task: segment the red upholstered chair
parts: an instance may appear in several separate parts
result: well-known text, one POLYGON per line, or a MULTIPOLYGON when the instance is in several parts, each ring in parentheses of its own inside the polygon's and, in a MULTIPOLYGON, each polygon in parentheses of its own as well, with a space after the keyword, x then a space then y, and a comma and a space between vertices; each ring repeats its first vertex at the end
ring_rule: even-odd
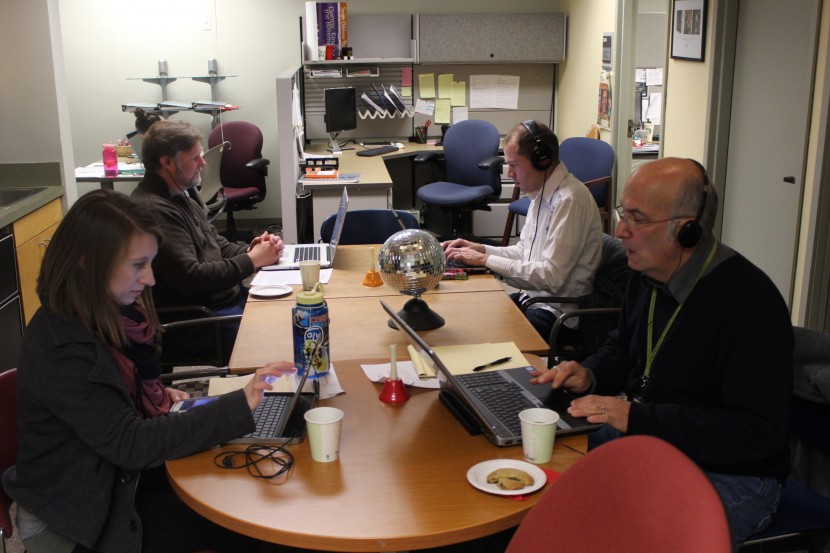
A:
POLYGON ((551 551, 594 553, 670 551, 674 553, 730 553, 731 539, 725 512, 719 496, 703 472, 689 459, 671 444, 650 436, 630 436, 611 441, 588 453, 554 481, 537 504, 533 507, 519 527, 509 545, 506 553, 537 553, 551 551))
POLYGON ((208 145, 211 149, 224 142, 228 142, 222 153, 220 174, 223 193, 226 199, 226 235, 229 240, 238 239, 234 218, 233 211, 254 209, 256 204, 264 200, 266 193, 265 179, 270 160, 262 158, 263 135, 259 128, 251 123, 243 121, 230 121, 213 128, 208 139, 208 145))
MULTIPOLYGON (((16 464, 16 460, 18 444, 18 436, 16 412, 17 403, 16 392, 16 368, 0 373, 0 476, 9 468, 16 464)), ((13 529, 10 511, 12 501, 0 484, 0 553, 6 553, 5 541, 12 536, 13 529)))

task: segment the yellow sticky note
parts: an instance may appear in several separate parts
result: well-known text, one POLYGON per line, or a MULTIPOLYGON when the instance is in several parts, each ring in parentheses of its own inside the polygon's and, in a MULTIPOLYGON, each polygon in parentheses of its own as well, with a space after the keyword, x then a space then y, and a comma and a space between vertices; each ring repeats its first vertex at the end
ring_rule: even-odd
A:
POLYGON ((435 98, 435 93, 434 74, 432 73, 420 74, 418 78, 419 88, 419 92, 420 98, 435 98))
POLYGON ((401 96, 404 97, 412 97, 412 87, 410 86, 402 86, 401 89, 401 96))
POLYGON ((438 98, 451 98, 452 94, 453 82, 453 74, 439 74, 438 79, 438 98))
POLYGON ((451 122, 451 110, 450 99, 436 99, 435 105, 434 122, 438 124, 449 123, 451 122))
POLYGON ((451 106, 466 106, 466 81, 455 81, 452 85, 451 106))

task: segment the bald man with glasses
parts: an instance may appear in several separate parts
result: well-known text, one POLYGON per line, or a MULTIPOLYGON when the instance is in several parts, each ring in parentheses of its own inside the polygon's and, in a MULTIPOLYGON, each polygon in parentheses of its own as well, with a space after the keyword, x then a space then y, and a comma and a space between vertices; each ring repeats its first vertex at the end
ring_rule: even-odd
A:
POLYGON ((712 236, 718 200, 704 168, 693 159, 665 158, 638 168, 630 177, 622 194, 615 234, 621 240, 634 273, 628 285, 618 328, 611 332, 599 352, 580 363, 567 361, 535 378, 580 396, 571 403, 569 413, 605 425, 588 439, 591 448, 622 435, 648 434, 661 438, 678 447, 705 471, 723 499, 736 544, 768 525, 778 505, 781 487, 789 471, 788 410, 792 388, 793 333, 788 307, 773 283, 759 268, 712 236))

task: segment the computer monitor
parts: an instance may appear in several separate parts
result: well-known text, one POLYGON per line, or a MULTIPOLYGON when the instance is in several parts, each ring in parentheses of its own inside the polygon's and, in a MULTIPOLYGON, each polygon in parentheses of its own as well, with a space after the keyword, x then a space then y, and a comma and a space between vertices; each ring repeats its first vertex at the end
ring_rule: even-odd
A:
POLYGON ((337 138, 341 131, 355 130, 357 126, 356 91, 354 87, 324 88, 324 98, 325 108, 324 119, 326 131, 330 137, 330 152, 337 153, 341 151, 337 138))

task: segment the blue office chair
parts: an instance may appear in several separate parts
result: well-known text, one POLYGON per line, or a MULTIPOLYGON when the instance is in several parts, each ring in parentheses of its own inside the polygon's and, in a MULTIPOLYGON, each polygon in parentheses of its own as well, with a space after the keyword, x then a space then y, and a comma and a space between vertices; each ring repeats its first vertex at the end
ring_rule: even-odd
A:
POLYGON ((794 377, 794 393, 791 405, 791 448, 794 453, 792 474, 785 483, 778 511, 768 529, 751 536, 740 548, 741 553, 760 551, 791 551, 797 549, 826 551, 830 541, 830 498, 826 495, 830 489, 830 408, 830 335, 795 326, 794 377))
MULTIPOLYGON (((610 234, 610 221, 613 205, 611 176, 614 162, 614 153, 610 144, 600 140, 584 137, 573 137, 564 140, 560 145, 559 157, 571 173, 588 186, 597 204, 603 223, 603 231, 610 234)), ((502 241, 503 247, 508 244, 514 221, 516 215, 526 216, 531 201, 526 197, 519 197, 519 191, 517 187, 513 194, 512 200, 508 208, 508 216, 502 241)))
MULTIPOLYGON (((401 230, 401 223, 408 229, 418 229, 420 225, 416 217, 407 211, 395 211, 380 209, 347 211, 338 245, 359 244, 382 244, 392 235, 401 230), (398 219, 394 218, 397 213, 398 219)), ((326 218, 321 225, 320 233, 322 242, 330 243, 336 218, 336 213, 326 218)))
POLYGON ((420 187, 417 191, 417 199, 450 212, 452 219, 452 236, 470 236, 472 231, 472 210, 490 210, 488 204, 498 199, 501 193, 500 168, 503 158, 498 156, 500 137, 498 130, 493 124, 482 120, 466 120, 453 125, 447 131, 443 140, 443 152, 424 152, 416 156, 413 162, 417 164, 429 163, 443 163, 446 171, 446 180, 433 182, 420 187))

